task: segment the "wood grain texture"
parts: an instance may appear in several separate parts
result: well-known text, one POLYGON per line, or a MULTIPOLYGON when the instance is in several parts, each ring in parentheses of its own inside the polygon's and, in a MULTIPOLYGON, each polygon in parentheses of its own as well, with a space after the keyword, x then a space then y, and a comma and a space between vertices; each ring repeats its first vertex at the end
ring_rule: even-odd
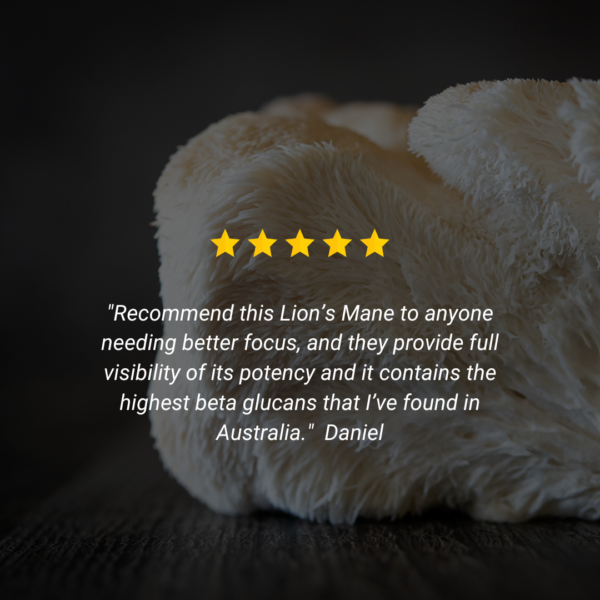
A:
POLYGON ((113 444, 109 452, 89 464, 13 528, 0 544, 0 598, 113 598, 117 599, 260 598, 413 598, 417 599, 574 598, 600 598, 600 525, 574 520, 547 520, 515 525, 479 523, 454 513, 434 513, 393 522, 361 520, 354 526, 319 525, 274 512, 241 517, 217 515, 187 495, 164 471, 152 446, 146 427, 138 427, 129 432, 126 440, 113 444))

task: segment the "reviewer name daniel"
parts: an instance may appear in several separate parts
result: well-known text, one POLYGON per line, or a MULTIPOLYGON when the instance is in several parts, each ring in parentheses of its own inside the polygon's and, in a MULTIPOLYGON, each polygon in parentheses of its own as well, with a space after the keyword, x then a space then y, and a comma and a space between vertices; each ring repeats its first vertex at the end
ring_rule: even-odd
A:
POLYGON ((338 440, 345 441, 350 440, 365 440, 374 441, 383 439, 383 434, 384 424, 382 423, 379 428, 373 427, 369 428, 368 425, 364 425, 362 428, 358 427, 351 428, 339 427, 333 424, 328 424, 327 427, 325 437, 325 441, 338 440))

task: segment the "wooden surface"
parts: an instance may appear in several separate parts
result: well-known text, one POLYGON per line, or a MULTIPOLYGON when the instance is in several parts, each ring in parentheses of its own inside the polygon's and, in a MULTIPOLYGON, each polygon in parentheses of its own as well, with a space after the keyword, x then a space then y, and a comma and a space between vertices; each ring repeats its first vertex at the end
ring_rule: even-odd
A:
POLYGON ((47 499, 8 520, 0 546, 0 598, 121 598, 125 599, 242 598, 404 598, 427 599, 562 598, 600 598, 600 524, 571 520, 547 520, 515 525, 479 523, 454 513, 431 513, 422 517, 382 522, 362 520, 352 527, 316 524, 277 513, 265 513, 240 518, 217 515, 193 499, 165 473, 151 444, 146 423, 142 419, 107 451, 70 475, 47 499))

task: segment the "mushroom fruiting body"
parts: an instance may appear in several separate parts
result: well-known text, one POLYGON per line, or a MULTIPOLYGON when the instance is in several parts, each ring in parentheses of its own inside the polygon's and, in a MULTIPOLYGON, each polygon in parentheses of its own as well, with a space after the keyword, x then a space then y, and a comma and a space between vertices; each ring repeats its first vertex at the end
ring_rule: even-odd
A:
POLYGON ((192 494, 220 512, 235 513, 274 507, 310 519, 350 522, 360 516, 397 516, 439 505, 457 507, 480 519, 516 521, 542 515, 600 518, 600 243, 599 239, 600 151, 600 84, 588 81, 560 83, 514 80, 458 86, 433 97, 418 112, 382 103, 341 105, 311 97, 275 101, 258 113, 238 114, 213 125, 173 155, 155 189, 163 304, 168 307, 275 307, 274 320, 164 322, 166 338, 221 336, 304 340, 356 335, 379 339, 455 337, 486 339, 499 333, 496 351, 480 347, 434 351, 425 356, 413 348, 398 354, 360 349, 351 354, 329 349, 254 353, 238 348, 216 354, 206 349, 157 356, 158 361, 197 371, 204 363, 230 369, 269 367, 294 369, 371 364, 376 371, 418 367, 465 371, 470 364, 495 371, 494 380, 342 380, 329 381, 219 380, 153 382, 150 391, 159 397, 237 398, 237 410, 207 411, 151 411, 152 431, 165 465, 192 494), (368 237, 375 228, 386 239, 385 258, 368 256, 355 244, 347 245, 347 257, 328 257, 325 251, 290 258, 289 251, 253 257, 254 246, 240 241, 233 256, 217 257, 209 242, 225 230, 243 242, 263 231, 277 239, 294 238, 299 229, 315 241, 330 238, 336 230, 353 241, 368 237), (493 310, 492 321, 346 320, 281 321, 278 317, 283 304, 289 307, 355 307, 426 311, 430 308, 493 310), (216 438, 223 428, 307 431, 309 422, 317 425, 305 441, 228 441, 216 438), (315 410, 243 412, 241 402, 256 397, 319 399, 315 410), (397 398, 397 410, 324 410, 321 399, 332 394, 340 398, 397 398), (409 394, 420 399, 479 397, 479 410, 410 410, 402 400, 409 394), (381 440, 326 440, 326 424, 341 428, 386 428, 381 440))

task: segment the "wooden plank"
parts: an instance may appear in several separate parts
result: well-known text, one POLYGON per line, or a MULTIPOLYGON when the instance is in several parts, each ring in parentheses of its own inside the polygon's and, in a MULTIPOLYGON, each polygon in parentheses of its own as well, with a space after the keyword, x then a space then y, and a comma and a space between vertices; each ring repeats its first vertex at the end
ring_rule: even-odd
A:
POLYGON ((121 598, 131 599, 244 598, 377 598, 400 597, 421 599, 520 598, 600 598, 600 525, 574 520, 547 520, 515 525, 479 523, 458 514, 438 512, 393 522, 361 520, 355 525, 334 526, 309 522, 275 512, 239 517, 217 515, 190 497, 163 471, 145 426, 131 431, 126 438, 72 479, 14 529, 0 544, 0 598, 121 598))

